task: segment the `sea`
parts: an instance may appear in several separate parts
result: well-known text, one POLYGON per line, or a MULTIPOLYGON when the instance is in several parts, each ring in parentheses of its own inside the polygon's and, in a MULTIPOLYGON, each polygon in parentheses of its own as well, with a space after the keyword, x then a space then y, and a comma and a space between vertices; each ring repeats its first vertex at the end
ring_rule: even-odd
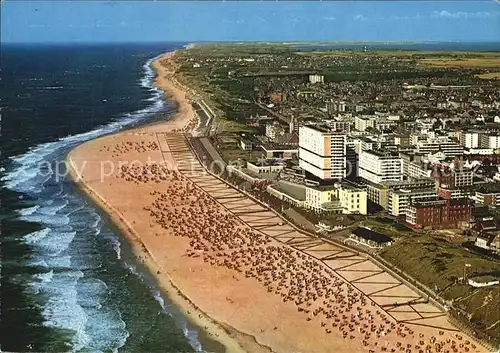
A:
POLYGON ((150 66, 153 59, 162 53, 183 47, 184 43, 87 45, 37 45, 3 44, 1 50, 1 75, 0 88, 2 152, 0 160, 1 214, 1 301, 0 342, 2 351, 155 352, 206 352, 201 331, 189 321, 169 300, 168 294, 160 291, 152 275, 135 260, 130 248, 103 213, 92 205, 65 176, 64 158, 71 149, 87 140, 134 126, 169 117, 176 109, 164 101, 162 92, 152 86, 154 73, 150 66))

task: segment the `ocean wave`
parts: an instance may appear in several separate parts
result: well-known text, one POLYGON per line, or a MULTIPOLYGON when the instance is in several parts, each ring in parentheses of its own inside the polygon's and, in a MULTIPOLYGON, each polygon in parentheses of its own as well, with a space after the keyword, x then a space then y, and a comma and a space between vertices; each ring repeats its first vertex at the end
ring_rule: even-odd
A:
POLYGON ((50 236, 42 238, 42 239, 36 242, 36 246, 42 248, 52 256, 56 256, 60 254, 68 248, 70 244, 73 240, 76 234, 76 230, 71 232, 57 232, 54 236, 50 237, 50 236))
MULTIPOLYGON (((115 132, 123 128, 134 124, 164 108, 163 92, 151 85, 155 76, 151 65, 155 57, 144 63, 144 75, 140 82, 142 86, 149 89, 152 95, 146 100, 152 103, 146 108, 122 115, 119 119, 90 131, 65 137, 33 147, 26 153, 10 158, 11 163, 1 179, 7 188, 14 191, 36 195, 42 201, 32 207, 18 211, 21 219, 41 223, 45 228, 24 236, 24 241, 34 249, 28 264, 44 270, 32 276, 29 284, 34 291, 44 293, 47 299, 42 311, 46 326, 74 331, 71 350, 102 351, 115 351, 126 344, 129 333, 119 311, 113 309, 105 299, 108 289, 106 283, 92 277, 92 269, 102 266, 101 261, 95 254, 99 249, 87 242, 93 231, 94 237, 100 234, 103 224, 100 214, 88 208, 85 201, 65 193, 66 188, 55 176, 49 164, 60 158, 72 147, 83 142, 105 134, 115 132)), ((115 252, 118 259, 122 258, 120 241, 115 235, 111 235, 108 240, 115 252)), ((196 332, 188 330, 186 336, 191 344, 197 351, 201 351, 196 332)), ((123 262, 129 271, 142 279, 135 265, 123 262)), ((155 298, 164 311, 169 309, 158 291, 155 298)))
POLYGON ((161 307, 163 312, 166 313, 167 313, 167 309, 165 303, 165 301, 162 296, 160 291, 158 290, 154 290, 153 289, 152 294, 155 300, 159 303, 161 307))
POLYGON ((46 215, 39 213, 34 213, 34 214, 21 217, 23 218, 21 219, 31 222, 35 222, 51 226, 59 226, 68 225, 70 220, 68 216, 63 214, 46 215))
POLYGON ((72 259, 70 255, 65 255, 63 256, 46 257, 44 260, 47 264, 47 268, 58 269, 64 270, 67 269, 72 268, 72 259))
POLYGON ((154 88, 152 85, 154 74, 151 64, 157 57, 147 60, 143 67, 145 72, 144 76, 140 81, 141 86, 155 90, 151 105, 143 109, 130 113, 125 113, 120 118, 105 125, 100 126, 90 131, 78 134, 66 136, 56 141, 48 142, 34 147, 24 154, 19 156, 15 156, 10 158, 15 167, 8 171, 0 180, 4 182, 7 188, 14 191, 37 194, 43 191, 43 184, 54 174, 46 161, 51 161, 50 156, 63 150, 67 150, 71 147, 82 142, 92 139, 105 134, 115 132, 123 128, 134 124, 164 108, 165 104, 160 90, 154 88))
POLYGON ((137 270, 136 266, 132 264, 130 264, 124 261, 123 264, 126 269, 131 273, 135 275, 140 278, 142 277, 140 273, 137 270))
POLYGON ((49 234, 50 230, 49 228, 44 228, 44 229, 30 233, 24 236, 24 238, 25 242, 29 244, 33 244, 44 238, 49 234))
POLYGON ((40 280, 42 283, 45 282, 51 282, 52 279, 55 271, 51 270, 49 272, 39 273, 34 275, 33 277, 40 280))
POLYGON ((17 210, 18 214, 22 216, 27 216, 32 214, 37 211, 40 207, 39 205, 35 205, 35 206, 27 208, 25 208, 17 210))
POLYGON ((71 330, 75 333, 73 339, 73 350, 79 350, 87 346, 92 341, 85 329, 88 318, 84 310, 78 303, 78 293, 76 287, 77 281, 85 275, 80 271, 68 271, 54 274, 51 281, 42 287, 42 291, 49 294, 47 302, 44 306, 42 313, 44 317, 46 326, 69 330, 71 330))
POLYGON ((121 260, 121 244, 118 238, 118 237, 113 234, 108 237, 109 241, 110 240, 112 247, 115 252, 117 256, 117 259, 121 260))
POLYGON ((90 351, 107 352, 118 352, 119 348, 124 346, 130 334, 126 328, 126 324, 122 318, 119 311, 115 310, 106 310, 106 311, 96 308, 88 308, 87 310, 88 320, 86 326, 86 331, 89 336, 95 338, 85 348, 90 351))
POLYGON ((53 203, 51 203, 51 206, 46 206, 42 207, 37 210, 40 214, 47 215, 51 216, 56 214, 59 211, 63 209, 67 206, 69 202, 68 199, 62 198, 62 202, 60 204, 52 206, 53 203))

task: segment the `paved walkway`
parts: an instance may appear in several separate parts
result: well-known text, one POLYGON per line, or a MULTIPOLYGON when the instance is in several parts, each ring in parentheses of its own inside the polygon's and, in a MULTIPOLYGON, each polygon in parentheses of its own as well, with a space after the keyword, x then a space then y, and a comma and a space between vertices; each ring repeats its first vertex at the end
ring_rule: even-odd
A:
POLYGON ((212 197, 225 208, 249 226, 273 238, 282 243, 306 254, 316 259, 333 270, 341 278, 348 282, 373 301, 384 311, 396 321, 408 324, 439 328, 443 330, 458 331, 447 319, 446 314, 430 303, 418 293, 374 263, 364 255, 349 249, 303 233, 299 231, 276 214, 236 189, 207 172, 195 156, 184 136, 179 134, 165 134, 165 139, 169 146, 173 157, 179 166, 179 171, 212 197), (184 168, 187 164, 191 168, 184 168))

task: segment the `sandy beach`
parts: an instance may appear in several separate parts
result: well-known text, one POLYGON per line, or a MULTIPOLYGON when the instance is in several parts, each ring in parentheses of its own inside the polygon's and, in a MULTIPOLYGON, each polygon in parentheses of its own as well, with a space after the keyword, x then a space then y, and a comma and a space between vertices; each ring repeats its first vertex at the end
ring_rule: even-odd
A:
POLYGON ((461 352, 486 352, 484 348, 451 325, 440 310, 420 300, 420 295, 361 255, 301 233, 272 212, 207 172, 196 157, 183 133, 192 131, 196 126, 196 117, 183 88, 172 77, 175 69, 170 52, 152 63, 157 73, 156 85, 167 93, 165 98, 177 102, 177 113, 168 121, 99 138, 80 145, 67 155, 73 181, 96 203, 105 211, 132 245, 138 260, 144 263, 157 278, 158 282, 174 303, 196 324, 204 329, 208 336, 220 342, 228 352, 461 352))

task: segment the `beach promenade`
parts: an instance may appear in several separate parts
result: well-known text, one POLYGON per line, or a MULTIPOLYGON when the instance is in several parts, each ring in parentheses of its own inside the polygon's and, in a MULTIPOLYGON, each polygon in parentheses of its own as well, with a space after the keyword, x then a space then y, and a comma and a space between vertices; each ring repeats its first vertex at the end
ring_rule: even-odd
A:
POLYGON ((155 63, 159 74, 159 86, 166 90, 178 103, 178 113, 171 121, 103 137, 79 146, 68 155, 73 177, 84 191, 106 210, 133 245, 139 260, 148 265, 162 286, 190 318, 223 344, 228 352, 458 352, 484 352, 484 348, 449 324, 445 314, 412 289, 361 254, 303 233, 287 223, 275 213, 208 172, 198 159, 184 133, 192 130, 195 124, 193 109, 187 102, 184 93, 169 81, 170 65, 158 66, 166 58, 155 63))

